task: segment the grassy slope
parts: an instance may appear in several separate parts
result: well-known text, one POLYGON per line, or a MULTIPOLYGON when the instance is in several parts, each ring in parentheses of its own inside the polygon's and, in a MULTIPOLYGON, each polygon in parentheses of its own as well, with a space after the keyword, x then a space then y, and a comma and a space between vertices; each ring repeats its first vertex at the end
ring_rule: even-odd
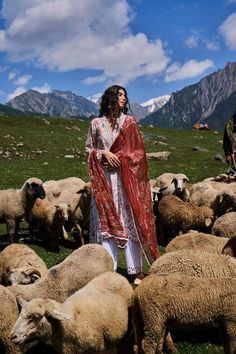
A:
MULTIPOLYGON (((43 180, 58 179, 76 175, 84 180, 88 180, 87 167, 87 159, 84 149, 84 144, 88 128, 88 122, 76 120, 57 118, 46 118, 0 117, 0 163, 1 167, 0 182, 0 189, 9 188, 19 188, 27 178, 35 176, 43 180), (74 158, 66 158, 65 155, 74 155, 74 158)), ((149 173, 151 178, 155 178, 162 173, 166 172, 185 173, 189 178, 191 184, 208 177, 225 172, 227 165, 212 158, 216 153, 223 155, 222 146, 222 132, 200 132, 162 129, 147 127, 140 127, 146 147, 148 152, 161 151, 170 151, 171 155, 168 161, 159 161, 149 160, 149 173), (206 152, 191 151, 195 145, 209 150, 206 152)), ((180 353, 222 353, 222 347, 214 344, 209 337, 195 336, 180 336, 175 339, 179 342, 180 353)), ((67 247, 62 246, 59 254, 47 252, 39 243, 31 246, 45 261, 49 267, 59 262, 72 252, 74 246, 73 239, 67 247)), ((126 274, 123 254, 121 251, 119 265, 121 274, 126 274)), ((28 240, 27 225, 22 225, 21 236, 25 238, 26 243, 28 240)), ((27 353, 35 354, 42 349, 37 346, 27 350, 27 353)), ((1 247, 6 246, 5 237, 1 235, 1 247)), ((5 225, 0 225, 0 233, 5 235, 5 225)), ((144 260, 144 270, 148 272, 148 266, 144 260)))

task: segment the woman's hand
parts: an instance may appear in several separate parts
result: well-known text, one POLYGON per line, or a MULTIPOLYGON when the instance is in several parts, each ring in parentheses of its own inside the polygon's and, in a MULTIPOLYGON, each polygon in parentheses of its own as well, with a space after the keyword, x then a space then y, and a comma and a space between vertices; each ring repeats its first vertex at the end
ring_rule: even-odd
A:
POLYGON ((102 155, 105 157, 106 161, 103 165, 108 169, 108 168, 115 169, 113 168, 118 168, 120 165, 120 161, 117 156, 108 150, 103 150, 102 155))

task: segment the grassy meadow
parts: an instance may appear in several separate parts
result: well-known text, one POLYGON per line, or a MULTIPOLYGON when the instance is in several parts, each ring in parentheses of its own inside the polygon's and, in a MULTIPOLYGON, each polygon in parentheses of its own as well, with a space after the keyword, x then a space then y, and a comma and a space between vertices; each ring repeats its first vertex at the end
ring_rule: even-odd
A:
MULTIPOLYGON (((71 176, 76 176, 88 181, 87 164, 87 158, 84 147, 89 122, 80 120, 57 118, 27 117, 0 117, 0 164, 1 168, 0 179, 0 189, 11 188, 20 188, 26 179, 33 177, 37 177, 43 180, 59 179, 71 176)), ((185 173, 188 177, 191 184, 211 176, 215 176, 226 171, 226 163, 212 158, 217 154, 223 156, 222 143, 222 132, 210 131, 190 131, 163 129, 141 126, 140 129, 142 133, 147 152, 168 151, 172 153, 167 161, 148 160, 150 178, 155 178, 164 172, 185 173), (193 151, 193 147, 198 147, 204 151, 193 151)), ((180 353, 184 354, 207 353, 223 353, 218 336, 211 332, 207 337, 204 333, 191 334, 175 333, 175 340, 178 344, 180 353)), ((45 250, 40 242, 30 245, 44 260, 49 268, 62 260, 73 251, 76 246, 72 236, 69 243, 61 245, 59 255, 45 250)), ((28 354, 45 353, 52 353, 52 349, 35 343, 24 350, 28 354)), ((0 227, 1 239, 0 250, 6 246, 6 230, 3 223, 0 227)), ((24 243, 29 243, 27 225, 22 224, 20 235, 24 243)), ((119 265, 119 271, 126 276, 125 260, 121 251, 119 265)), ((144 259, 144 270, 148 273, 148 267, 144 259)))

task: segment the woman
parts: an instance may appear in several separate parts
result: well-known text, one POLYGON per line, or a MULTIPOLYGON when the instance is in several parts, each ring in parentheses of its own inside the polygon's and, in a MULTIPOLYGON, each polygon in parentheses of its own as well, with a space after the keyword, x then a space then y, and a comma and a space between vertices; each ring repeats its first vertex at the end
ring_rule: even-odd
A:
POLYGON ((150 265, 159 255, 157 244, 147 167, 146 153, 135 118, 127 114, 129 104, 125 88, 115 85, 106 89, 101 100, 99 117, 92 120, 86 143, 86 149, 89 153, 88 168, 93 191, 93 195, 91 208, 90 241, 100 243, 105 247, 113 258, 115 271, 117 268, 118 246, 124 248, 126 260, 127 272, 136 276, 134 282, 137 286, 143 278, 142 261, 142 250, 150 265))

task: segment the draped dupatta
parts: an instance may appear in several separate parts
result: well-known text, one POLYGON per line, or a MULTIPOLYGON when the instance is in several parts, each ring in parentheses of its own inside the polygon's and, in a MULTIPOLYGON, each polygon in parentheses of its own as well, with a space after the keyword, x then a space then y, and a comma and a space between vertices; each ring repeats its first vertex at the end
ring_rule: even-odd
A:
MULTIPOLYGON (((110 149, 121 161, 120 169, 121 179, 129 201, 133 213, 140 242, 147 260, 151 264, 159 255, 156 236, 154 216, 153 214, 150 187, 148 176, 148 169, 145 148, 135 119, 131 116, 127 116, 120 132, 118 136, 115 140, 110 149)), ((124 231, 112 197, 112 193, 107 181, 104 171, 96 155, 95 150, 90 153, 89 160, 89 173, 100 219, 101 225, 101 232, 107 232, 115 237, 119 245, 127 241, 127 235, 124 234, 124 231)))

